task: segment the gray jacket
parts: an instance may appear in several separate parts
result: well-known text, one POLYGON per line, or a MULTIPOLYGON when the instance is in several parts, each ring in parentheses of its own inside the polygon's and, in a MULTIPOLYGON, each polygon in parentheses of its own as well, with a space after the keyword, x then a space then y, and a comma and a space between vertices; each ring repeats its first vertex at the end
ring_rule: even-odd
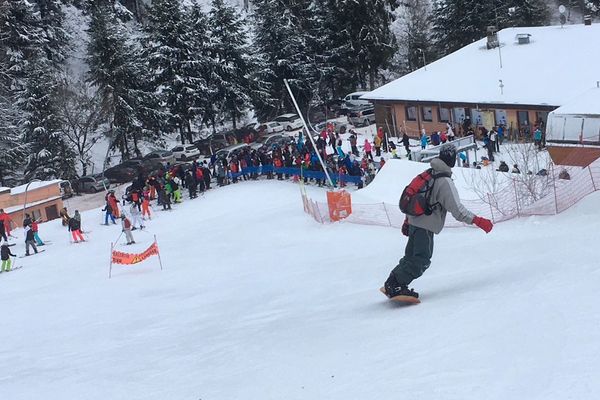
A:
MULTIPOLYGON (((439 234, 443 228, 448 210, 457 221, 472 224, 475 215, 464 207, 461 203, 455 185, 450 177, 441 177, 436 179, 431 194, 430 203, 433 207, 432 215, 408 216, 408 220, 409 224, 439 234)), ((436 158, 429 162, 435 173, 452 173, 452 169, 445 164, 442 160, 436 158)))

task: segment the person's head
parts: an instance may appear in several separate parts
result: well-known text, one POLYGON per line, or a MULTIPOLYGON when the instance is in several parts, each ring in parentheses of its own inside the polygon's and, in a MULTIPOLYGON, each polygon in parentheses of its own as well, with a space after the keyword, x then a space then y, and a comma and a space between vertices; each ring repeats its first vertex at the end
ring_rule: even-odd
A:
POLYGON ((440 148, 439 157, 442 161, 443 161, 451 168, 455 166, 456 162, 456 154, 457 156, 456 147, 452 144, 445 144, 440 148))
POLYGON ((4 209, 0 209, 0 214, 4 213, 4 209))

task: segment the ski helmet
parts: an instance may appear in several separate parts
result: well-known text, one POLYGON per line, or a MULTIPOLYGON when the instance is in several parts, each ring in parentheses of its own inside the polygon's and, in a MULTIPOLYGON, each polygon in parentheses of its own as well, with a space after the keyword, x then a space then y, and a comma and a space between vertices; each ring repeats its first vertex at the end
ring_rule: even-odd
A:
POLYGON ((452 144, 445 144, 441 146, 439 153, 439 158, 447 164, 451 168, 455 166, 456 160, 456 154, 457 156, 456 147, 452 144))

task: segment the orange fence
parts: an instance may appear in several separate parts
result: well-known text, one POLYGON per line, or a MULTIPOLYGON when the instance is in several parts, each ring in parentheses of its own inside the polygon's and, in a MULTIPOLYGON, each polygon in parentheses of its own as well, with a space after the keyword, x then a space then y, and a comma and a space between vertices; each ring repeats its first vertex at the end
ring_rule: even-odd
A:
MULTIPOLYGON (((574 205, 586 196, 600 189, 600 159, 585 168, 573 167, 558 167, 548 171, 548 180, 543 195, 536 200, 529 194, 531 190, 523 180, 514 178, 500 190, 493 194, 488 194, 485 199, 469 200, 464 200, 463 204, 475 214, 490 219, 496 223, 523 216, 544 215, 554 215, 562 212, 574 205), (559 176, 562 171, 567 171, 570 179, 563 179, 559 176)), ((369 225, 388 226, 401 229, 405 217, 400 211, 397 204, 382 203, 370 204, 361 204, 351 203, 351 214, 344 220, 351 223, 369 225)), ((304 211, 320 223, 336 221, 332 216, 329 205, 323 202, 315 201, 303 194, 304 211)), ((454 227, 465 226, 449 215, 446 221, 446 227, 454 227)))

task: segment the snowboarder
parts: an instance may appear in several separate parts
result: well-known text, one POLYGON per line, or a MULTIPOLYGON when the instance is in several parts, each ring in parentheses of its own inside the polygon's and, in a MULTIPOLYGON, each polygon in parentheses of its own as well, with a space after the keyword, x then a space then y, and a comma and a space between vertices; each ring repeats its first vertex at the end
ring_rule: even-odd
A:
POLYGON ((371 160, 373 160, 372 150, 372 146, 368 139, 366 138, 365 137, 364 144, 364 150, 366 157, 367 157, 371 160))
POLYGON ((10 250, 10 246, 14 246, 14 244, 9 245, 7 241, 4 241, 0 247, 0 259, 2 263, 0 272, 8 272, 10 271, 12 266, 11 257, 15 257, 16 255, 11 252, 10 250))
POLYGON ((135 243, 134 239, 132 235, 132 225, 130 220, 123 214, 121 215, 122 225, 122 229, 125 234, 127 242, 127 246, 135 243))
POLYGON ((27 256, 31 255, 30 254, 29 248, 32 247, 36 255, 38 252, 38 250, 36 246, 34 237, 34 233, 31 227, 31 223, 24 228, 25 232, 26 257, 27 256))
POLYGON ((421 149, 426 149, 428 143, 428 139, 424 128, 423 127, 422 134, 420 140, 421 145, 421 149))
POLYGON ((432 160, 430 164, 434 174, 438 175, 437 179, 434 179, 428 202, 432 210, 430 215, 425 214, 418 216, 407 216, 402 227, 402 232, 408 239, 404 256, 390 274, 384 285, 385 294, 390 298, 403 295, 418 298, 418 293, 407 287, 411 282, 421 276, 430 265, 433 252, 434 234, 439 234, 443 228, 447 212, 451 213, 456 220, 469 224, 474 224, 489 234, 493 227, 492 222, 484 218, 475 215, 461 204, 455 185, 451 178, 452 170, 456 162, 456 147, 452 144, 444 144, 440 150, 439 157, 432 160))

